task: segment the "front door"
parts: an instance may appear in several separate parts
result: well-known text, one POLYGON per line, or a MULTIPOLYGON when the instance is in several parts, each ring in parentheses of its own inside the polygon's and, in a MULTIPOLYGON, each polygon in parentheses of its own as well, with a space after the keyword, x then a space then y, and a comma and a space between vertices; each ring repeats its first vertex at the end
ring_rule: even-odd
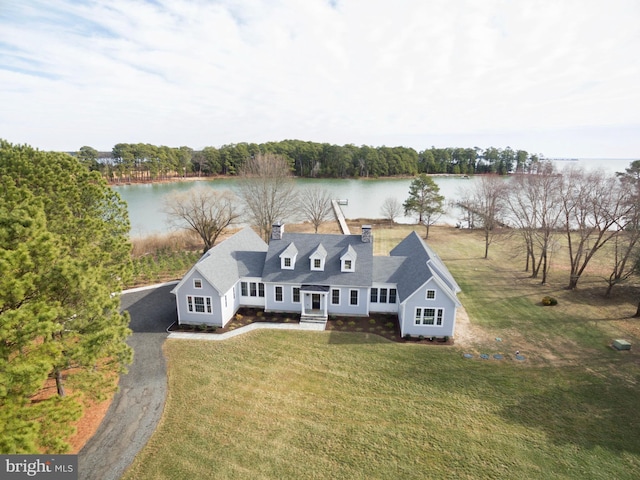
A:
POLYGON ((321 295, 319 294, 312 294, 312 309, 314 310, 318 310, 320 309, 320 305, 321 295))

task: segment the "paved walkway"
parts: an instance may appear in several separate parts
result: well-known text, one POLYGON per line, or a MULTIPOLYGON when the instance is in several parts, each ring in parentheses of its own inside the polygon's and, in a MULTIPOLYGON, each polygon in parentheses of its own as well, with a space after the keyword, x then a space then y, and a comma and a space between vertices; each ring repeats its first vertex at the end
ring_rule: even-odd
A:
POLYGON ((168 339, 188 339, 197 340, 220 341, 228 339, 254 330, 265 329, 294 330, 319 331, 325 331, 325 323, 273 323, 257 322, 241 327, 234 330, 219 334, 206 333, 174 332, 170 333, 168 339))

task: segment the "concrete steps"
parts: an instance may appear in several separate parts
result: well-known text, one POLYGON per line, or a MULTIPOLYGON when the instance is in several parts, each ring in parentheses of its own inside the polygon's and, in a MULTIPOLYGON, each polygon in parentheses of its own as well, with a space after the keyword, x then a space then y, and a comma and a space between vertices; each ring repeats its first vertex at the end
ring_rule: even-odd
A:
POLYGON ((321 324, 325 326, 326 326, 327 321, 327 317, 325 317, 314 315, 301 315, 300 322, 300 324, 321 324))

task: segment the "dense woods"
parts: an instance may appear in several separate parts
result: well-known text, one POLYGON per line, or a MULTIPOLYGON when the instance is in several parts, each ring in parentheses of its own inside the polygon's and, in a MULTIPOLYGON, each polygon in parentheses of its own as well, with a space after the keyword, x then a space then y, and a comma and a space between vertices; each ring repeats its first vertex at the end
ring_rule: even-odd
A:
POLYGON ((479 148, 430 148, 420 151, 406 147, 337 145, 296 140, 285 140, 280 142, 230 144, 219 147, 206 147, 199 151, 183 146, 177 148, 140 143, 136 144, 120 143, 114 146, 111 152, 100 152, 89 146, 83 147, 75 154, 93 170, 99 170, 110 182, 159 180, 179 176, 237 175, 248 160, 257 156, 272 154, 281 156, 288 161, 293 175, 301 177, 338 178, 361 177, 380 177, 419 174, 456 174, 467 175, 483 173, 503 174, 535 171, 541 163, 541 156, 508 147, 503 149, 491 147, 483 150, 479 148))

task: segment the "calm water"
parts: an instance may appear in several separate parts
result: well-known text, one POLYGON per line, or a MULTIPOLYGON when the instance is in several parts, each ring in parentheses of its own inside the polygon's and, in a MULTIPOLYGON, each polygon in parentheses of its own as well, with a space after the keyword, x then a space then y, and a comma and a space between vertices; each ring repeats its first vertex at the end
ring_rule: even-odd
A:
MULTIPOLYGON (((165 197, 171 192, 188 190, 198 185, 205 185, 222 190, 228 189, 233 191, 237 189, 237 179, 218 179, 193 182, 179 182, 164 184, 127 185, 113 187, 128 204, 132 236, 141 236, 168 231, 166 216, 162 210, 165 197)), ((380 208, 387 197, 394 197, 401 203, 407 199, 411 179, 402 179, 357 180, 349 179, 296 179, 296 183, 303 188, 307 186, 319 186, 328 190, 333 198, 348 200, 348 205, 342 207, 346 218, 381 218, 380 208)), ((433 177, 440 188, 440 192, 445 198, 445 206, 453 202, 466 190, 475 182, 475 178, 450 177, 433 177)), ((609 173, 621 172, 630 165, 631 160, 587 159, 575 162, 571 161, 555 162, 561 170, 575 164, 589 169, 600 168, 609 173)), ((439 223, 456 224, 458 213, 454 208, 448 208, 447 214, 440 218, 439 223)), ((413 223, 415 219, 402 217, 397 220, 404 223, 413 223)))

